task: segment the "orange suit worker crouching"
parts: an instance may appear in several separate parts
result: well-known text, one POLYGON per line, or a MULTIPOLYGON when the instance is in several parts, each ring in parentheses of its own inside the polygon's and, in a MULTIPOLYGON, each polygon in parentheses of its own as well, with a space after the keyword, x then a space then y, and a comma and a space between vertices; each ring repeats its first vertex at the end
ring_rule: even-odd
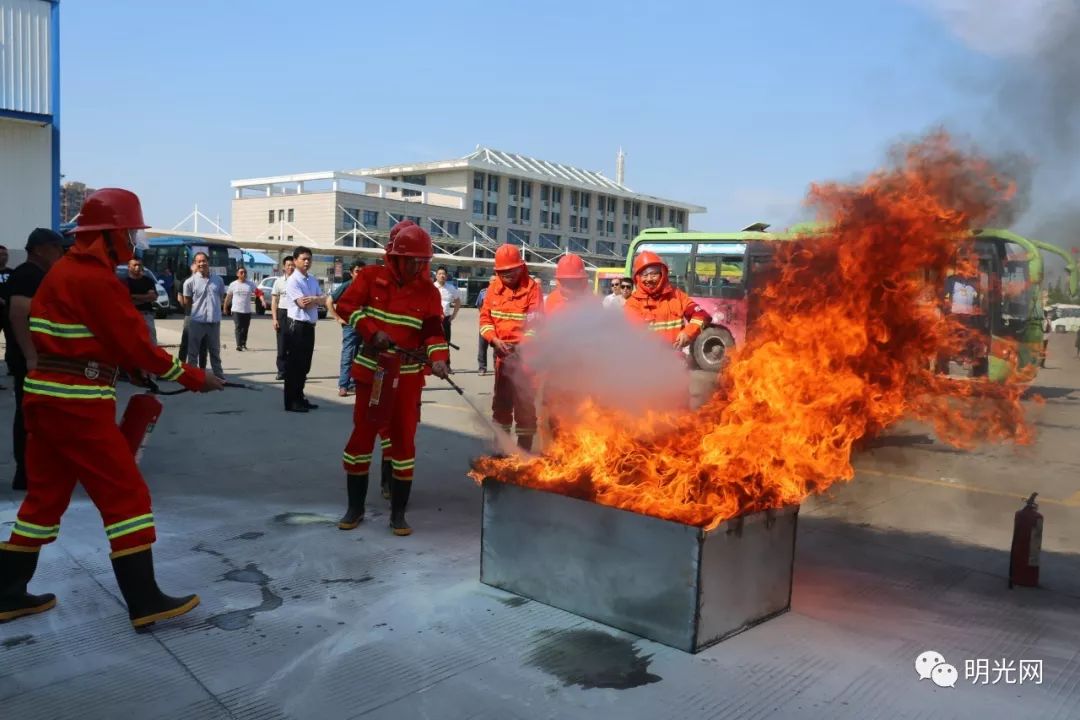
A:
POLYGON ((362 350, 354 358, 351 373, 357 387, 352 432, 344 451, 343 464, 347 477, 348 507, 338 526, 345 530, 354 529, 363 519, 375 436, 384 429, 368 418, 368 410, 375 374, 383 357, 399 348, 411 352, 386 373, 382 392, 387 392, 394 372, 399 376, 389 423, 389 433, 392 476, 390 487, 391 516, 390 525, 395 535, 408 535, 412 532, 405 515, 415 468, 415 435, 419 418, 420 396, 424 383, 424 365, 418 356, 426 357, 433 375, 444 378, 448 375, 449 347, 443 335, 441 297, 429 276, 428 265, 433 253, 431 238, 423 228, 415 226, 402 228, 386 251, 386 266, 365 266, 336 304, 339 311, 362 337, 362 350))
POLYGON ((101 514, 111 551, 112 565, 133 626, 138 628, 188 612, 200 602, 198 596, 171 597, 161 592, 155 578, 151 547, 156 537, 150 494, 128 444, 116 424, 115 382, 120 368, 137 380, 143 370, 197 391, 222 390, 221 380, 176 360, 152 343, 147 330, 114 268, 129 261, 143 243, 141 230, 146 228, 137 196, 126 190, 110 188, 97 191, 87 198, 78 217, 74 248, 52 266, 32 301, 29 322, 36 358, 30 358, 23 405, 27 436, 26 461, 31 482, 7 543, 0 544, 0 622, 50 609, 57 602, 53 594, 33 595, 27 592, 42 546, 55 541, 76 482, 80 481, 101 514))
POLYGON ((537 426, 534 382, 516 352, 517 345, 533 334, 526 326, 543 312, 543 298, 539 283, 531 277, 517 247, 505 243, 496 250, 494 267, 496 275, 491 281, 479 314, 479 333, 495 350, 495 375, 492 408, 494 422, 508 433, 515 428, 520 448, 531 450, 537 426))

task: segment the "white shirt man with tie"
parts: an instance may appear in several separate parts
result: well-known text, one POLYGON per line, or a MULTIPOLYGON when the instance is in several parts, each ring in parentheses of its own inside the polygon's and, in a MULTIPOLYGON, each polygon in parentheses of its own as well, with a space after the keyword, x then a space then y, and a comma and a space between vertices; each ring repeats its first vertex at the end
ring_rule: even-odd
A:
POLYGON ((315 278, 309 275, 312 259, 312 252, 307 247, 298 247, 295 256, 295 269, 286 282, 284 297, 284 306, 287 315, 285 331, 286 363, 284 386, 284 402, 286 411, 301 412, 317 409, 317 405, 311 403, 304 397, 304 387, 311 364, 315 335, 315 326, 318 320, 317 306, 326 301, 315 278))

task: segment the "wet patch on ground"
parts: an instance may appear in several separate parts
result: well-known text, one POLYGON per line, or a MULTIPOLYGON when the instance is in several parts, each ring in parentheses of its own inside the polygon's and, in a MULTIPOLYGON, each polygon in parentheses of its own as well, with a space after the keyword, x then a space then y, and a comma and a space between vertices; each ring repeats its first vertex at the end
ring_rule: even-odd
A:
POLYGON ((0 645, 6 649, 36 644, 36 641, 33 635, 25 635, 15 636, 0 642, 0 645))
POLYGON ((230 541, 235 540, 254 540, 264 536, 265 532, 251 531, 250 532, 246 532, 231 538, 229 538, 230 541))
POLYGON ((374 576, 366 575, 358 578, 324 579, 320 582, 324 585, 337 584, 361 584, 366 583, 372 580, 374 576))
POLYGON ((222 613, 208 618, 207 623, 222 630, 230 631, 239 630, 250 626, 255 614, 272 611, 280 607, 283 603, 282 598, 271 590, 268 586, 272 579, 264 573, 254 563, 250 563, 244 567, 231 570, 222 577, 222 581, 229 581, 259 585, 261 593, 261 602, 255 606, 222 613))
POLYGON ((565 686, 578 685, 585 689, 601 688, 623 690, 662 681, 662 677, 648 672, 652 656, 640 654, 634 640, 618 637, 596 630, 572 630, 566 631, 546 630, 536 633, 536 645, 526 658, 528 664, 559 679, 565 686))
POLYGON ((287 512, 274 516, 273 520, 275 523, 292 526, 299 526, 315 524, 337 524, 337 519, 328 516, 311 513, 297 512, 287 512))
POLYGON ((527 598, 517 596, 506 598, 499 598, 499 602, 508 607, 515 608, 520 607, 530 602, 527 598))

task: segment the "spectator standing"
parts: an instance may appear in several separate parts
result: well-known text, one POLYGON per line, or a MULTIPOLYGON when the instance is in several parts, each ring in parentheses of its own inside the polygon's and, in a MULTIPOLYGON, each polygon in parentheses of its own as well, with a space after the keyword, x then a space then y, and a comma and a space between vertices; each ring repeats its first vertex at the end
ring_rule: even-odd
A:
POLYGON ((220 334, 221 310, 225 293, 224 281, 218 276, 210 274, 208 254, 200 252, 195 255, 195 272, 183 284, 183 303, 191 308, 189 331, 188 364, 194 365, 199 357, 198 347, 206 337, 211 367, 214 374, 220 378, 224 377, 220 355, 220 334))
POLYGON ((442 323, 443 334, 447 344, 451 343, 451 326, 459 311, 461 306, 460 292, 456 284, 449 279, 447 266, 439 266, 436 271, 436 279, 435 284, 440 294, 443 314, 442 323))
MULTIPOLYGON (((185 305, 181 285, 181 290, 177 296, 177 300, 180 304, 184 314, 184 319, 181 338, 177 356, 182 362, 186 362, 188 355, 188 345, 191 317, 191 309, 190 305, 185 305)), ((199 369, 205 369, 207 363, 208 349, 208 344, 207 339, 205 336, 199 346, 199 369)), ((189 268, 191 276, 197 273, 196 266, 193 262, 189 268)))
MULTIPOLYGON (((490 344, 485 338, 482 333, 478 333, 478 353, 477 357, 478 363, 478 374, 485 377, 487 373, 487 360, 490 344)), ((475 305, 477 309, 481 308, 487 293, 488 287, 486 286, 481 289, 476 298, 475 305)))
POLYGON ((151 278, 144 273, 142 261, 137 258, 132 258, 128 263, 128 274, 126 282, 132 301, 142 317, 148 329, 151 342, 156 346, 158 345, 153 304, 157 297, 157 292, 155 284, 151 278))
POLYGON ((284 304, 284 296, 287 280, 294 271, 295 261, 291 254, 282 259, 282 274, 276 279, 272 289, 271 306, 271 315, 277 343, 276 367, 277 371, 276 379, 280 381, 285 379, 287 348, 285 340, 285 334, 287 315, 284 304))
POLYGON ((227 314, 231 314, 233 318, 236 348, 239 352, 247 349, 246 345, 251 318, 254 308, 254 299, 255 285, 247 279, 247 270, 242 267, 237 270, 237 279, 228 286, 222 310, 227 314))
POLYGON ((286 323, 286 365, 284 385, 284 402, 286 410, 292 412, 306 412, 319 407, 308 401, 304 395, 306 376, 310 370, 315 338, 315 326, 318 320, 317 305, 328 300, 321 295, 317 279, 309 275, 312 259, 312 252, 303 246, 296 250, 294 270, 287 280, 284 297, 287 316, 286 323))
POLYGON ((633 282, 631 278, 627 277, 612 280, 612 293, 605 297, 602 304, 605 309, 622 309, 633 290, 633 282))
POLYGON ((365 262, 357 261, 350 266, 350 276, 332 292, 328 308, 329 314, 337 320, 342 328, 342 345, 338 389, 338 397, 346 397, 349 391, 356 386, 351 376, 351 368, 353 360, 360 350, 360 336, 346 318, 342 318, 337 312, 337 304, 344 293, 360 273, 361 268, 365 267, 365 262))
MULTIPOLYGON (((6 342, 9 347, 14 341, 13 337, 8 332, 6 319, 8 299, 4 287, 10 275, 11 271, 8 267, 9 254, 6 246, 0 245, 0 330, 5 336, 6 342)), ((12 376, 14 374, 9 365, 7 373, 12 376)), ((0 385, 0 390, 6 389, 4 386, 0 385)))
POLYGON ((30 323, 30 309, 31 301, 45 277, 47 271, 63 255, 67 240, 50 229, 38 228, 31 233, 26 244, 27 260, 10 273, 4 287, 7 304, 7 323, 10 340, 7 349, 7 362, 15 381, 15 406, 12 430, 14 456, 16 467, 12 485, 15 490, 27 490, 27 477, 25 466, 26 433, 23 415, 23 387, 28 372, 37 366, 37 353, 31 338, 30 323))

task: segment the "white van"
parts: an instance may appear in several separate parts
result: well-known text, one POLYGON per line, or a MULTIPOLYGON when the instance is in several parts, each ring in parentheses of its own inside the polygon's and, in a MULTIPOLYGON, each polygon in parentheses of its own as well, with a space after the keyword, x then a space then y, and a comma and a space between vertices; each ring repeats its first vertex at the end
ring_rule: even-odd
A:
POLYGON ((1069 332, 1074 333, 1080 330, 1080 305, 1056 304, 1049 307, 1051 322, 1051 326, 1054 332, 1061 333, 1069 332))

